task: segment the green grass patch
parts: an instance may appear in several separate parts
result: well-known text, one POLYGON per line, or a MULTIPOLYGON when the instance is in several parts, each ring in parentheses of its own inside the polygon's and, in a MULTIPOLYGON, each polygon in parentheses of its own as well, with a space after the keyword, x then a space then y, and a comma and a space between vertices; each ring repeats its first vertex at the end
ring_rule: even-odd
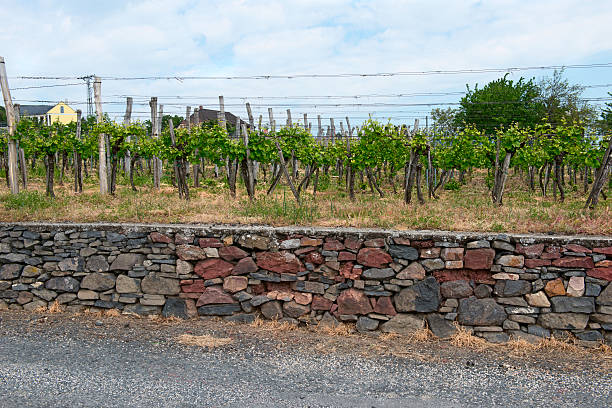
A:
POLYGON ((303 201, 302 205, 298 205, 293 199, 285 194, 280 198, 269 198, 259 199, 253 202, 246 201, 242 201, 242 205, 238 211, 239 215, 250 217, 261 217, 265 219, 265 222, 273 222, 280 219, 284 222, 289 222, 295 224, 303 224, 313 222, 319 218, 320 216, 316 203, 308 201, 303 201))
POLYGON ((13 194, 5 194, 0 197, 0 201, 3 203, 5 208, 11 210, 22 210, 32 212, 48 208, 54 205, 54 199, 46 196, 45 194, 38 191, 23 191, 15 195, 13 194))

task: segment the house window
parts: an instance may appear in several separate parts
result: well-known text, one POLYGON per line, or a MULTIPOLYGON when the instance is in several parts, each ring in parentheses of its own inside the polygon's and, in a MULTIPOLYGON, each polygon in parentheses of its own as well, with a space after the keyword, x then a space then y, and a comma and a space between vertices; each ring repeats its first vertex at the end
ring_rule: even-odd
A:
POLYGON ((62 105, 60 108, 60 113, 63 114, 64 112, 64 108, 62 105))

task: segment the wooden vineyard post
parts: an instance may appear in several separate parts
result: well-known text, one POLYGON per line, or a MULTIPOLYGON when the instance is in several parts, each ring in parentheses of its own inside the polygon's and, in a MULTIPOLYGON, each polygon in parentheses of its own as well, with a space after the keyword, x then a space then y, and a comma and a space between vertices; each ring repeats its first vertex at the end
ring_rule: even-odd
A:
POLYGON ((346 140, 347 158, 346 170, 347 174, 347 180, 346 184, 349 191, 349 196, 351 201, 355 201, 354 183, 354 179, 353 170, 351 164, 351 148, 352 130, 349 119, 347 115, 346 120, 348 131, 348 136, 346 140))
MULTIPOLYGON (((157 134, 159 139, 159 137, 161 137, 163 126, 163 106, 161 103, 159 106, 159 111, 157 119, 158 130, 157 134)), ((157 157, 156 159, 157 163, 158 179, 161 186, 161 180, 163 173, 163 164, 162 159, 157 157)))
MULTIPOLYGON (((225 157, 225 167, 227 179, 230 191, 230 195, 234 198, 236 195, 236 186, 237 164, 237 160, 234 159, 230 160, 229 157, 225 157)), ((219 95, 219 102, 218 123, 221 128, 227 131, 226 117, 225 113, 224 104, 224 97, 219 95)), ((237 128, 236 131, 240 131, 237 128)))
MULTIPOLYGON (((204 159, 200 158, 197 160, 198 166, 198 171, 194 173, 194 187, 200 187, 199 178, 201 173, 203 178, 205 178, 205 164, 204 159)), ((194 115, 193 113, 194 118, 193 125, 199 129, 200 125, 200 108, 194 108, 194 115)), ((199 150, 198 153, 199 156, 199 150)), ((215 175, 216 177, 216 172, 215 175)))
MULTIPOLYGON (((260 163, 256 161, 251 161, 252 171, 251 176, 252 174, 252 180, 253 190, 254 192, 254 187, 258 179, 259 167, 260 163)), ((255 122, 251 107, 249 102, 246 102, 246 107, 249 120, 250 131, 255 131, 255 122)), ((261 114, 259 120, 259 130, 261 130, 261 114)), ((247 145, 248 143, 248 136, 247 138, 247 145)))
MULTIPOLYGON (((295 156, 295 153, 292 149, 291 156, 292 177, 294 181, 295 180, 297 176, 297 160, 295 156)), ((289 129, 293 127, 291 111, 290 109, 287 109, 287 120, 286 125, 289 129)))
POLYGON ((307 113, 305 113, 303 114, 304 122, 304 128, 307 132, 308 130, 308 124, 307 113))
POLYGON ((254 167, 252 162, 250 159, 250 150, 248 146, 249 142, 249 137, 248 130, 246 124, 242 123, 241 130, 242 141, 245 147, 245 159, 243 165, 243 177, 249 197, 249 201, 253 201, 255 197, 254 184, 254 167))
MULTIPOLYGON (((188 201, 190 199, 189 194, 189 189, 186 181, 185 164, 182 156, 175 159, 174 166, 175 173, 176 177, 176 181, 179 192, 179 197, 184 199, 188 201)), ((172 146, 182 152, 183 150, 183 146, 177 146, 172 118, 168 119, 168 127, 171 139, 172 146)))
MULTIPOLYGON (((588 197, 584 208, 589 208, 594 209, 598 203, 599 197, 606 183, 607 178, 611 168, 612 168, 612 138, 610 138, 609 144, 605 152, 600 166, 594 178, 591 192, 588 197)), ((585 179, 589 176, 585 171, 585 179)))
POLYGON ((254 130, 255 124, 253 115, 250 104, 249 102, 246 102, 246 108, 249 120, 249 124, 252 130, 254 130))
MULTIPOLYGON (((149 103, 151 112, 151 137, 157 140, 158 136, 157 111, 157 97, 152 97, 149 103)), ((158 162, 156 157, 152 157, 153 185, 155 189, 160 189, 160 184, 158 168, 158 162)))
MULTIPOLYGON (((104 195, 108 194, 108 178, 106 154, 106 142, 104 134, 100 134, 98 142, 99 160, 99 193, 104 195)), ((100 78, 96 76, 94 79, 94 95, 96 110, 97 123, 103 123, 103 116, 101 100, 101 82, 100 78)))
POLYGON ((268 108, 269 121, 270 125, 270 130, 271 132, 275 132, 275 122, 274 120, 272 108, 268 108))
MULTIPOLYGON (((126 127, 130 125, 131 121, 132 108, 133 104, 133 97, 127 97, 126 102, 126 111, 124 117, 124 124, 126 127)), ((125 172, 128 177, 130 176, 131 168, 131 153, 129 149, 126 152, 124 160, 124 168, 125 172)), ((127 142, 129 143, 131 140, 131 135, 127 134, 127 142)))
MULTIPOLYGON (((191 128, 190 117, 191 111, 191 107, 187 105, 186 110, 186 126, 188 131, 190 132, 191 128)), ((185 175, 187 176, 189 173, 189 161, 185 161, 185 175)), ((193 165, 191 166, 192 172, 192 177, 193 175, 193 165)))
MULTIPOLYGON (((27 168, 24 151, 17 142, 17 153, 18 157, 20 174, 22 182, 23 188, 25 191, 27 188, 27 168)), ((20 120, 20 104, 14 104, 15 121, 16 127, 20 120)))
POLYGON ((333 145, 335 141, 335 130, 334 119, 332 118, 330 118, 330 122, 331 136, 331 144, 333 145))
POLYGON ((10 188, 12 194, 19 194, 19 188, 17 162, 17 144, 14 138, 16 127, 15 115, 9 87, 4 58, 0 56, 0 84, 2 91, 6 111, 8 131, 8 176, 10 188))
POLYGON ((219 96, 219 108, 220 106, 219 114, 218 118, 219 124, 223 129, 227 131, 226 124, 226 119, 224 107, 224 98, 223 96, 219 96))
POLYGON ((317 115, 318 127, 318 131, 317 135, 319 139, 320 139, 323 134, 322 125, 321 115, 317 115))
MULTIPOLYGON (((82 161, 80 152, 76 151, 73 152, 74 156, 74 191, 77 193, 82 193, 82 180, 83 182, 81 162, 82 161)), ((76 136, 77 140, 81 140, 82 122, 82 114, 81 110, 77 110, 76 136)))

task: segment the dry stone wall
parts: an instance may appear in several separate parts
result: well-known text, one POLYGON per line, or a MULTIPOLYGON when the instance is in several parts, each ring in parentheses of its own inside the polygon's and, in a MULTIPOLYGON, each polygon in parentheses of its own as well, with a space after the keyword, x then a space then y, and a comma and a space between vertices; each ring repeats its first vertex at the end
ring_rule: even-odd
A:
POLYGON ((111 309, 142 315, 159 314, 178 317, 219 316, 231 321, 250 322, 258 316, 301 324, 335 325, 341 322, 355 322, 359 332, 379 331, 407 334, 426 325, 439 337, 449 337, 455 330, 455 322, 492 342, 506 342, 512 337, 535 341, 548 336, 564 337, 570 334, 585 342, 612 341, 612 237, 596 237, 361 230, 354 229, 120 224, 55 224, 31 223, 0 225, 0 310, 34 310, 57 302, 72 311, 111 309))

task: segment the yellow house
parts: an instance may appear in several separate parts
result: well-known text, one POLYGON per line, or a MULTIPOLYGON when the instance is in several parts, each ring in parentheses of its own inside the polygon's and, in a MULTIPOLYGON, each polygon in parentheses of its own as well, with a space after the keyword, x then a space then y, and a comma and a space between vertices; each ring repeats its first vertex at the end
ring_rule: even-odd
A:
POLYGON ((20 105, 19 108, 21 117, 35 118, 48 125, 57 122, 64 124, 66 124, 77 121, 77 115, 76 111, 64 102, 60 102, 54 106, 48 105, 20 105))

